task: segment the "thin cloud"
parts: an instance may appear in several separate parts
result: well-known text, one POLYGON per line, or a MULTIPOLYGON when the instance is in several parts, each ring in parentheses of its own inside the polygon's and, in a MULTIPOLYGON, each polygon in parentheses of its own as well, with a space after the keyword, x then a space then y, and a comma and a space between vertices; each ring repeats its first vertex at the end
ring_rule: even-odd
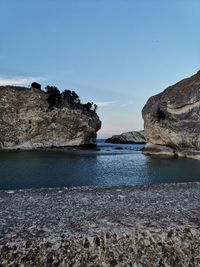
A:
POLYGON ((111 107, 117 105, 118 105, 119 101, 95 101, 95 104, 99 105, 97 106, 100 107, 111 107))
POLYGON ((134 101, 128 101, 124 102, 117 100, 113 101, 95 101, 95 102, 98 106, 99 107, 115 107, 115 106, 123 108, 124 107, 132 106, 134 103, 134 101))
POLYGON ((28 85, 35 81, 38 82, 45 80, 47 80, 43 77, 28 77, 20 76, 8 77, 4 77, 0 76, 0 85, 3 86, 8 85, 12 85, 23 86, 28 85))
POLYGON ((122 104, 121 102, 120 107, 128 107, 133 105, 134 103, 135 105, 135 101, 128 101, 123 103, 122 104))

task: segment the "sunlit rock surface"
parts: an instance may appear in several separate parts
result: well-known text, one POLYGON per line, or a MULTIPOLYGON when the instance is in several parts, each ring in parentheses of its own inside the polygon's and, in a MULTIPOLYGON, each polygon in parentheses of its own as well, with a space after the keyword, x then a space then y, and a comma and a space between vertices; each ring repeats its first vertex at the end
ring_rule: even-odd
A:
POLYGON ((123 133, 119 135, 114 135, 110 138, 106 139, 106 143, 126 144, 145 144, 146 142, 145 136, 144 135, 144 131, 133 131, 129 132, 123 133))
POLYGON ((184 184, 167 184, 147 186, 122 186, 107 188, 93 188, 89 187, 72 189, 63 188, 59 189, 48 189, 5 191, 0 191, 0 266, 85 266, 92 267, 97 266, 106 267, 115 266, 120 267, 124 266, 145 267, 197 267, 200 263, 200 202, 200 183, 188 183, 184 184))
POLYGON ((142 113, 144 121, 144 125, 145 135, 148 143, 145 148, 144 152, 151 154, 162 154, 175 155, 200 159, 200 71, 189 78, 183 80, 174 85, 169 87, 161 93, 150 98, 144 107, 142 113))
POLYGON ((47 101, 47 94, 40 90, 31 88, 31 89, 22 87, 6 86, 0 86, 0 149, 23 149, 46 148, 53 147, 76 146, 88 146, 96 144, 96 132, 101 128, 101 123, 97 114, 93 111, 87 111, 82 109, 72 108, 67 104, 59 108, 49 109, 49 105, 47 101))

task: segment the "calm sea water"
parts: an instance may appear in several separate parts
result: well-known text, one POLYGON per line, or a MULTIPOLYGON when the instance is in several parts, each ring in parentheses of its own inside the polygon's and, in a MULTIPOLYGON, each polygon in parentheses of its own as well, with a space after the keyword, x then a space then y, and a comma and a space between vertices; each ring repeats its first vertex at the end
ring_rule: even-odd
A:
POLYGON ((73 186, 106 186, 122 184, 149 184, 194 181, 200 181, 200 162, 196 160, 152 157, 143 155, 140 151, 143 145, 117 145, 105 144, 101 139, 98 143, 98 150, 87 150, 71 149, 56 151, 20 151, 0 152, 0 189, 10 189, 31 188, 73 186))

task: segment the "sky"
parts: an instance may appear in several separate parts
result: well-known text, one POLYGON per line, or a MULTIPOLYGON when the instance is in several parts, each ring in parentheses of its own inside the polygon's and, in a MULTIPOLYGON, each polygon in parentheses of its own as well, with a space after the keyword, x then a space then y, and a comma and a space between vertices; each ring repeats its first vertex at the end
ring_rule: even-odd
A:
POLYGON ((29 85, 33 81, 40 82, 44 88, 48 84, 57 86, 61 91, 65 89, 75 90, 83 102, 91 101, 98 104, 98 114, 102 122, 102 127, 97 137, 102 138, 128 131, 144 129, 141 111, 149 97, 160 92, 170 85, 197 72, 200 68, 200 0, 194 0, 72 0, 0 0, 0 85, 10 84, 23 85, 29 85))

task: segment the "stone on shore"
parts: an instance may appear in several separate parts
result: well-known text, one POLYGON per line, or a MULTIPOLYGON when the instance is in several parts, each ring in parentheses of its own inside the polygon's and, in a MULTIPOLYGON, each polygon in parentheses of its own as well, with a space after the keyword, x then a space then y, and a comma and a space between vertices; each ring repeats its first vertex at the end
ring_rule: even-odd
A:
POLYGON ((106 139, 106 143, 124 144, 145 144, 146 142, 145 136, 144 135, 144 131, 133 131, 129 132, 123 133, 119 135, 114 135, 110 138, 106 139))

